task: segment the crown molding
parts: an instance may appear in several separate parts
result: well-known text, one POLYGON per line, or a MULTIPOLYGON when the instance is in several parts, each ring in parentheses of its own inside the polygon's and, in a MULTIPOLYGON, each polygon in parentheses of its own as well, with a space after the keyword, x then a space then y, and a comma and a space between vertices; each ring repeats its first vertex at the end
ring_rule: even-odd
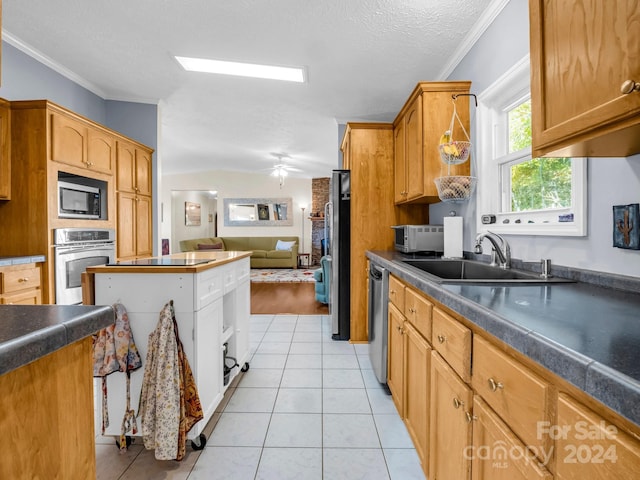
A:
POLYGON ((439 80, 446 80, 449 76, 471 49, 486 30, 509 2, 511 0, 493 0, 480 17, 458 47, 451 56, 449 62, 441 72, 437 78, 439 80))

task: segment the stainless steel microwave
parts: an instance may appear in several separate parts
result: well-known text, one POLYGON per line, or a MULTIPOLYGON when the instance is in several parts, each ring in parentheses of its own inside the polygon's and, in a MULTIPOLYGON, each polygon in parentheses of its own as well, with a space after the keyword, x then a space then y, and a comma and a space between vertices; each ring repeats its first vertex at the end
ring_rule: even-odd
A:
POLYGON ((390 227, 395 230, 395 249, 403 253, 426 252, 444 252, 444 229, 443 225, 398 225, 390 227))
POLYGON ((101 193, 99 188, 87 185, 84 185, 61 181, 58 181, 58 214, 59 218, 70 218, 97 219, 101 218, 101 193))

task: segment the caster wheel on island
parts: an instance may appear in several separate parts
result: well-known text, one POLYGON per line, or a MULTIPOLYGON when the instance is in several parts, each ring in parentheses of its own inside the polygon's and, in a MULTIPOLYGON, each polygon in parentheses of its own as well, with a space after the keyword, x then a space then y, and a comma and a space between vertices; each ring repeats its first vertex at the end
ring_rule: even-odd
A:
POLYGON ((204 449, 207 440, 205 435, 202 432, 197 439, 193 439, 191 442, 191 445, 194 451, 195 449, 196 451, 204 449))

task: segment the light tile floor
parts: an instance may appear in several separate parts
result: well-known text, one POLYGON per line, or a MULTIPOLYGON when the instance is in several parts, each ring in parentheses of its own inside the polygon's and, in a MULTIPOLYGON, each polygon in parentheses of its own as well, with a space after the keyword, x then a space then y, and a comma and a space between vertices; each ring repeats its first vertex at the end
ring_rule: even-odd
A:
POLYGON ((406 428, 397 413, 391 398, 375 378, 368 356, 368 346, 331 340, 329 316, 295 315, 251 315, 251 358, 249 371, 238 376, 205 430, 208 440, 204 450, 194 452, 188 444, 186 457, 180 462, 155 460, 153 452, 134 442, 124 455, 120 455, 113 439, 100 437, 96 449, 98 479, 263 480, 342 480, 358 479, 381 480, 408 480, 425 478, 406 428))

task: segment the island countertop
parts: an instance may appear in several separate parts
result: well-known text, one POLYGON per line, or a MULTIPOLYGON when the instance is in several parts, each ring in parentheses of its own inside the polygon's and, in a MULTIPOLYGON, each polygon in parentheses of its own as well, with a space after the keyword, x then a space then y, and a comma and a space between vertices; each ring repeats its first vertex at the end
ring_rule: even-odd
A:
POLYGON ((129 261, 123 261, 112 264, 88 267, 86 270, 88 274, 105 273, 197 273, 242 259, 250 257, 252 253, 251 251, 200 251, 176 253, 159 257, 152 257, 129 261))
POLYGON ((91 335, 103 328, 115 322, 115 316, 112 306, 95 306, 73 305, 69 306, 55 305, 1 305, 0 310, 0 375, 5 374, 91 335))

